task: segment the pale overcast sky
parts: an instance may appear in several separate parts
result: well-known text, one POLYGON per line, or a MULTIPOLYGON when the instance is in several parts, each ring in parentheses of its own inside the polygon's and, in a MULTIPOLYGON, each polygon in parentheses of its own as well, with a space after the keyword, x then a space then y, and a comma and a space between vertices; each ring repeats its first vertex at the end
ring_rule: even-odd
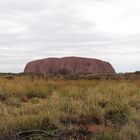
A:
POLYGON ((100 59, 108 61, 113 65, 117 72, 133 71, 140 70, 140 0, 0 0, 0 72, 22 72, 26 63, 35 59, 51 57, 76 56, 88 57, 100 59))

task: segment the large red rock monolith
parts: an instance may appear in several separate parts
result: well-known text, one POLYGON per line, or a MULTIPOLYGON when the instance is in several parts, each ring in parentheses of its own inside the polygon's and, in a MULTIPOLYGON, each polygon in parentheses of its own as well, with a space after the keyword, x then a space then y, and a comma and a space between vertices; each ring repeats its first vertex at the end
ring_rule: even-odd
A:
POLYGON ((66 69, 70 71, 72 74, 85 73, 105 74, 115 74, 115 71, 111 64, 108 62, 103 61, 101 60, 89 58, 75 57, 64 57, 62 58, 49 58, 37 60, 30 62, 26 65, 24 72, 27 73, 34 73, 51 74, 58 73, 58 71, 62 69, 66 69))

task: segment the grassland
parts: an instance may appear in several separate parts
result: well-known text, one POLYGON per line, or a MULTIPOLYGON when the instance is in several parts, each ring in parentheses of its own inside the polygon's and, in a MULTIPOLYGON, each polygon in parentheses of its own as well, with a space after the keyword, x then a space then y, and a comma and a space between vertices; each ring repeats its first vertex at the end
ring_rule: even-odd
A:
POLYGON ((83 79, 77 80, 64 80, 63 77, 47 79, 37 77, 27 76, 21 76, 9 77, 1 76, 0 79, 0 140, 28 140, 96 140, 139 140, 140 136, 140 80, 87 80, 83 79))

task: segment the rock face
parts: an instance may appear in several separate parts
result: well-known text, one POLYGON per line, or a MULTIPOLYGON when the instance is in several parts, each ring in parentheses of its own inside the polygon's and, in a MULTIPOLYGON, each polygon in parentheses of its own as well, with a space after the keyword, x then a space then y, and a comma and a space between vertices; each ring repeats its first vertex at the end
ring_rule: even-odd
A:
POLYGON ((28 63, 25 68, 24 73, 34 73, 51 74, 58 73, 58 71, 62 69, 66 69, 70 71, 72 74, 85 73, 105 74, 115 74, 115 71, 111 64, 108 62, 103 61, 101 60, 89 58, 73 57, 64 57, 62 58, 49 58, 38 60, 33 61, 28 63))

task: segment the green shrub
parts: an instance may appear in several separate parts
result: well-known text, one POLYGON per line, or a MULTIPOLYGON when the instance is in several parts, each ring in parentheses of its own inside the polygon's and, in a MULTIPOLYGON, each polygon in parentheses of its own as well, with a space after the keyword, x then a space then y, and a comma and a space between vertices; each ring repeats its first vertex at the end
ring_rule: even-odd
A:
POLYGON ((6 93, 2 92, 0 92, 0 101, 5 101, 8 97, 8 95, 6 93))
POLYGON ((4 101, 10 96, 7 91, 0 87, 0 101, 4 101))
POLYGON ((70 70, 66 68, 63 68, 58 70, 58 74, 65 75, 71 74, 71 71, 70 70))
POLYGON ((48 92, 47 90, 34 87, 30 88, 29 88, 26 94, 26 95, 28 99, 37 98, 47 98, 49 93, 48 92))
POLYGON ((128 110, 122 109, 119 110, 114 108, 115 109, 112 109, 108 110, 105 114, 105 119, 109 120, 113 123, 118 123, 122 125, 126 124, 128 122, 129 112, 128 110))

